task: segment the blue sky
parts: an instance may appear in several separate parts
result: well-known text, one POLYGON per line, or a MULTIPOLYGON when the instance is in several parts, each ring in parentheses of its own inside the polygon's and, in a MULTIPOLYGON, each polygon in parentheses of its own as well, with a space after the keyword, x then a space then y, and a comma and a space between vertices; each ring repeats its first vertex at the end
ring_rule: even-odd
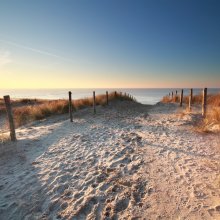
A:
POLYGON ((78 88, 107 87, 202 87, 220 87, 220 2, 216 0, 147 0, 143 1, 119 0, 105 0, 99 1, 83 0, 79 1, 69 0, 18 0, 0 0, 0 71, 1 79, 0 86, 4 88, 57 88, 74 87, 78 88))

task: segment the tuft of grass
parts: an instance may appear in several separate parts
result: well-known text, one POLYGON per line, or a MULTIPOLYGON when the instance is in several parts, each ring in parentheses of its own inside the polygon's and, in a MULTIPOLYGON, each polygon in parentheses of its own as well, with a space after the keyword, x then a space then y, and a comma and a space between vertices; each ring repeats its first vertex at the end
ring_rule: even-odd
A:
POLYGON ((4 100, 0 98, 0 113, 5 111, 5 107, 4 100))
POLYGON ((212 124, 213 125, 219 124, 220 126, 220 107, 217 106, 216 108, 215 106, 213 107, 212 108, 208 110, 206 117, 204 119, 204 124, 207 125, 207 126, 212 124))
POLYGON ((33 104, 38 102, 38 100, 37 99, 33 99, 23 98, 24 99, 19 99, 20 104, 21 103, 28 104, 33 104))
MULTIPOLYGON (((220 127, 220 94, 209 94, 207 97, 207 113, 205 117, 204 119, 203 117, 201 124, 199 125, 199 129, 203 132, 207 132, 205 133, 212 131, 218 132, 220 127)), ((193 103, 197 104, 201 104, 202 102, 202 95, 198 95, 193 98, 193 103)))
MULTIPOLYGON (((39 101, 26 99, 23 99, 20 101, 26 105, 14 108, 13 113, 15 122, 15 126, 18 127, 23 125, 32 121, 45 119, 46 118, 52 115, 56 115, 68 113, 69 111, 69 102, 66 100, 58 100, 48 101, 44 100, 39 101), (25 104, 30 103, 30 106, 25 104), (33 102, 37 102, 34 105, 33 102)), ((78 110, 84 108, 89 107, 93 105, 93 98, 89 97, 90 98, 85 98, 72 101, 73 108, 74 110, 78 110)), ((109 101, 110 102, 114 100, 126 101, 124 100, 131 101, 136 101, 135 99, 131 97, 127 94, 124 94, 116 92, 111 92, 108 97, 109 101)), ((102 106, 106 105, 106 95, 97 95, 96 98, 96 105, 100 105, 102 106)))
POLYGON ((11 139, 10 138, 9 134, 0 132, 0 144, 7 142, 11 139))
POLYGON ((73 107, 75 110, 82 109, 86 107, 92 106, 93 104, 93 99, 91 98, 84 98, 82 99, 74 100, 73 103, 73 107))
POLYGON ((212 105, 216 107, 220 107, 220 94, 217 94, 213 95, 208 95, 207 99, 207 103, 212 105))
POLYGON ((163 103, 170 103, 172 101, 170 97, 168 96, 164 96, 161 101, 163 103))
POLYGON ((173 98, 168 96, 164 96, 161 101, 162 103, 166 103, 179 102, 180 99, 178 95, 177 96, 175 95, 174 94, 173 98))
POLYGON ((15 123, 16 127, 18 127, 32 121, 39 120, 43 119, 50 116, 54 114, 63 114, 68 112, 68 101, 66 100, 55 100, 53 101, 46 101, 43 103, 38 105, 24 106, 15 108, 13 112, 15 123))
MULTIPOLYGON (((207 107, 208 105, 206 117, 202 119, 201 123, 197 124, 196 126, 196 130, 207 133, 210 132, 210 128, 217 127, 219 126, 220 128, 220 94, 208 94, 207 97, 207 107)), ((192 104, 202 104, 202 100, 203 96, 202 93, 198 95, 194 95, 192 100, 192 104)), ((163 103, 178 102, 179 102, 179 97, 172 99, 168 96, 164 96, 162 100, 163 103)), ((188 105, 189 100, 189 96, 184 96, 183 99, 183 103, 187 104, 188 105)))

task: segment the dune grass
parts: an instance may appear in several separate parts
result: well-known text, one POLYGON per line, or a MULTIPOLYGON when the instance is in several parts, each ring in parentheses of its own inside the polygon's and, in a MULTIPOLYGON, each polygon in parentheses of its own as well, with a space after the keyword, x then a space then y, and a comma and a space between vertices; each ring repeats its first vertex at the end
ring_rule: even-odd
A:
MULTIPOLYGON (((208 132, 210 131, 210 127, 217 125, 219 125, 220 128, 220 93, 218 94, 208 94, 207 97, 207 112, 206 116, 202 120, 197 127, 198 130, 204 132, 208 132)), ((178 102, 180 101, 180 97, 179 96, 173 97, 173 99, 168 96, 164 96, 162 100, 163 103, 167 103, 178 102)), ((192 101, 192 105, 201 105, 202 103, 202 98, 203 98, 202 94, 198 94, 200 95, 194 95, 192 101)), ((189 96, 184 96, 183 99, 183 103, 187 104, 188 107, 189 100, 189 96)))
POLYGON ((65 100, 57 100, 55 101, 44 101, 44 102, 40 104, 17 107, 13 109, 13 114, 16 128, 17 127, 18 127, 32 121, 39 120, 43 119, 54 114, 60 114, 67 113, 68 111, 68 102, 65 100))
POLYGON ((4 101, 1 97, 0 100, 0 113, 4 111, 5 107, 4 105, 4 101))
MULTIPOLYGON (((26 105, 15 107, 13 109, 13 114, 16 128, 32 121, 45 119, 46 118, 52 115, 56 115, 68 113, 69 111, 69 104, 68 100, 39 100, 23 99, 18 103, 22 103, 26 105)), ((93 106, 93 98, 85 98, 81 99, 75 100, 72 101, 73 109, 74 111, 91 106, 93 106)), ((110 102, 114 100, 118 100, 125 101, 123 100, 135 101, 135 99, 130 97, 128 94, 126 94, 111 92, 113 93, 109 93, 108 97, 109 101, 110 102)), ((96 98, 96 105, 102 105, 102 106, 106 105, 106 95, 97 95, 96 98)))
POLYGON ((0 132, 0 144, 3 143, 8 142, 10 139, 9 134, 0 132))

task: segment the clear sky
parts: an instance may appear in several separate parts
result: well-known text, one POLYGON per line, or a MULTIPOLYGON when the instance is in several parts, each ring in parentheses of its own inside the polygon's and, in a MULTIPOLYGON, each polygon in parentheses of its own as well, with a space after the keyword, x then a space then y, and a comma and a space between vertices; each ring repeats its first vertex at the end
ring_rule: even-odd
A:
POLYGON ((214 0, 102 0, 0 0, 0 88, 115 88, 130 88, 185 87, 220 87, 220 0, 214 0))

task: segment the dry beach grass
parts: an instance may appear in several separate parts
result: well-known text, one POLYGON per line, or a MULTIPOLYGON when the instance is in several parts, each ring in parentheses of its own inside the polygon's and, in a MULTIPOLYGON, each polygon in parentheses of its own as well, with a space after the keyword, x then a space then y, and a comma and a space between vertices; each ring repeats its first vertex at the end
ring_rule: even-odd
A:
MULTIPOLYGON (((66 100, 50 100, 30 99, 22 99, 18 100, 12 100, 13 113, 16 127, 18 127, 28 123, 32 121, 44 119, 52 115, 58 115, 68 113, 69 109, 69 102, 66 100)), ((83 99, 73 100, 72 102, 73 110, 77 110, 85 108, 93 105, 93 98, 81 98, 83 99)), ((108 94, 109 101, 118 100, 133 100, 134 102, 134 98, 131 98, 128 94, 124 94, 117 92, 113 92, 108 94)), ((96 105, 102 105, 102 106, 106 105, 106 95, 97 95, 96 98, 96 105)), ((5 109, 3 100, 1 98, 0 103, 0 111, 5 113, 5 109)))
MULTIPOLYGON (((210 132, 211 130, 220 131, 220 94, 208 94, 207 99, 207 112, 206 117, 201 119, 200 123, 198 123, 196 124, 196 128, 198 131, 205 132, 210 132), (213 128, 214 126, 214 130, 213 128)), ((174 96, 172 100, 169 96, 165 96, 162 100, 163 103, 169 103, 178 102, 180 101, 180 97, 178 96, 174 96)), ((198 108, 202 103, 202 93, 201 95, 197 95, 193 96, 193 98, 192 103, 198 108)), ((183 99, 183 104, 184 102, 187 107, 189 101, 189 97, 188 96, 184 96, 183 99)))

